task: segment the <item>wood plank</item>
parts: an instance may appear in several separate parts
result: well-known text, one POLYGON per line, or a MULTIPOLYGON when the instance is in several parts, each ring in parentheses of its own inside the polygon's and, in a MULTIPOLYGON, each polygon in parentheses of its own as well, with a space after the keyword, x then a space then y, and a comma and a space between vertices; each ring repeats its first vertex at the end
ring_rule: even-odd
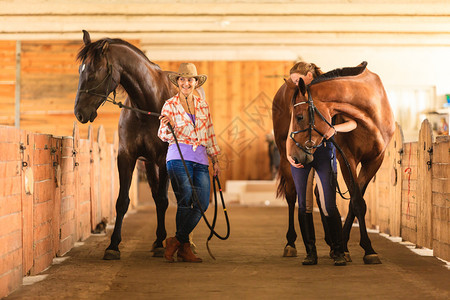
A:
POLYGON ((417 187, 417 194, 418 208, 417 221, 420 225, 417 229, 417 245, 420 247, 432 248, 432 198, 431 185, 432 176, 431 167, 430 169, 427 162, 431 162, 431 157, 430 152, 432 149, 432 129, 430 124, 426 118, 422 123, 419 134, 418 149, 418 182, 420 183, 417 187))
POLYGON ((277 5, 273 5, 273 1, 258 1, 254 0, 238 1, 229 1, 222 3, 198 3, 194 6, 190 3, 169 3, 165 2, 155 3, 138 1, 134 3, 129 3, 125 6, 118 3, 113 3, 104 0, 96 1, 92 0, 86 1, 83 6, 58 0, 61 5, 44 5, 39 1, 27 1, 25 6, 23 1, 13 0, 2 4, 2 13, 9 15, 21 15, 25 14, 34 15, 88 15, 92 14, 102 16, 135 14, 152 16, 165 15, 221 15, 227 14, 232 15, 301 15, 301 16, 314 14, 323 15, 391 15, 435 15, 450 14, 450 5, 445 0, 435 1, 424 6, 421 1, 417 2, 392 1, 388 3, 367 3, 367 1, 360 1, 344 2, 337 0, 326 1, 324 6, 324 0, 313 3, 303 0, 294 2, 287 0, 279 0, 277 5), (21 10, 17 11, 19 6, 21 10))
POLYGON ((390 211, 390 231, 392 236, 400 236, 401 232, 401 207, 402 201, 401 197, 402 193, 402 187, 403 175, 401 163, 402 159, 403 147, 403 134, 401 128, 397 122, 396 124, 395 132, 388 149, 388 163, 390 164, 390 168, 389 168, 391 172, 390 177, 391 181, 389 197, 390 202, 392 203, 390 211))

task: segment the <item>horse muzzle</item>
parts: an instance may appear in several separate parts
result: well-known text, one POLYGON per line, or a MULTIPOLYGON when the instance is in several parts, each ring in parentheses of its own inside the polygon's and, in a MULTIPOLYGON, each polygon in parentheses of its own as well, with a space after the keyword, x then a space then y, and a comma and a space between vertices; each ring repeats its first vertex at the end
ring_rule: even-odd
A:
POLYGON ((290 155, 296 164, 300 163, 303 165, 305 165, 311 163, 314 159, 313 154, 309 154, 305 152, 301 151, 295 151, 295 153, 293 153, 290 155))
POLYGON ((90 112, 84 112, 80 110, 75 109, 74 113, 78 121, 84 124, 90 121, 91 122, 93 122, 97 116, 97 112, 98 111, 94 110, 90 112))

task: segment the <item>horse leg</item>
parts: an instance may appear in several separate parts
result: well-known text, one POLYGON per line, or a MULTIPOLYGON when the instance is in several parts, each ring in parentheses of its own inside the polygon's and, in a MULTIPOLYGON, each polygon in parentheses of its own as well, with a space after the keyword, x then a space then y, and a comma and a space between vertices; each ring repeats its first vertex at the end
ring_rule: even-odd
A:
POLYGON ((370 239, 368 235, 365 220, 365 215, 367 210, 367 206, 365 201, 363 195, 370 181, 376 173, 381 165, 384 157, 384 152, 375 159, 366 163, 362 163, 361 170, 359 174, 358 179, 359 184, 357 193, 355 196, 353 203, 354 212, 359 221, 360 235, 360 246, 365 250, 365 254, 363 259, 365 264, 380 264, 381 262, 376 252, 372 247, 370 239))
POLYGON ((152 245, 151 251, 154 257, 162 257, 164 253, 164 249, 163 242, 167 235, 165 227, 165 216, 168 205, 168 198, 167 194, 168 188, 168 177, 166 168, 165 163, 159 164, 159 179, 156 170, 156 165, 151 162, 146 162, 146 170, 147 180, 151 189, 152 194, 155 204, 156 208, 157 220, 156 239, 152 245))
POLYGON ((286 188, 286 200, 288 204, 289 223, 288 228, 287 235, 286 233, 287 243, 285 247, 283 255, 285 257, 297 257, 297 251, 295 245, 295 243, 297 236, 294 225, 294 217, 296 197, 295 187, 292 182, 292 186, 290 189, 286 188))
POLYGON ((119 195, 116 202, 116 219, 113 233, 111 237, 111 242, 105 251, 103 259, 108 260, 116 260, 120 259, 120 252, 118 247, 121 241, 121 231, 123 219, 127 211, 130 202, 129 195, 129 190, 131 183, 132 174, 136 163, 136 159, 130 157, 130 156, 119 151, 118 158, 118 164, 120 187, 119 191, 119 195))
POLYGON ((349 204, 348 213, 343 226, 343 239, 344 255, 347 262, 351 262, 352 261, 348 248, 348 243, 350 236, 350 232, 355 218, 355 214, 353 213, 351 201, 349 204))
POLYGON ((376 252, 372 247, 370 239, 367 232, 365 221, 366 205, 364 199, 361 197, 362 200, 357 210, 356 215, 358 219, 359 223, 360 233, 361 238, 360 239, 360 246, 365 250, 365 254, 363 260, 365 264, 382 264, 376 252))
MULTIPOLYGON (((342 158, 341 154, 337 153, 343 178, 349 191, 350 197, 348 212, 342 229, 343 244, 344 256, 347 262, 351 262, 352 260, 348 248, 348 243, 350 236, 350 234, 355 217, 356 217, 353 210, 354 194, 351 177, 352 175, 355 180, 356 176, 356 163, 352 155, 347 151, 346 155, 349 165, 349 169, 346 165, 342 158)), ((355 188, 357 187, 355 182, 355 188)))

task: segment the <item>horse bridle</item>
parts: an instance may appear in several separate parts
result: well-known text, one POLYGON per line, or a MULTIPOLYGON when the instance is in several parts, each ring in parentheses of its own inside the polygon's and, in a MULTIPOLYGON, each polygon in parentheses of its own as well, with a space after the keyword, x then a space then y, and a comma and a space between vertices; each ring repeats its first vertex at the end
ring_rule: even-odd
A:
POLYGON ((312 138, 312 132, 314 131, 324 138, 325 138, 324 134, 317 129, 315 125, 315 113, 317 113, 322 120, 326 122, 331 128, 335 128, 331 123, 327 121, 314 104, 310 90, 308 85, 306 89, 308 96, 308 100, 303 102, 295 103, 297 97, 300 91, 300 88, 297 88, 294 93, 292 99, 293 108, 299 105, 304 104, 308 104, 309 124, 308 128, 301 130, 293 131, 290 133, 290 137, 297 147, 306 153, 312 156, 311 150, 317 148, 321 147, 323 143, 323 139, 320 144, 316 145, 312 138), (294 135, 308 130, 309 135, 309 139, 302 145, 296 141, 294 135))
POLYGON ((115 82, 112 76, 113 70, 113 65, 109 63, 107 56, 106 58, 106 62, 108 67, 108 71, 106 75, 100 83, 94 87, 89 89, 81 89, 79 90, 80 92, 92 95, 101 97, 103 100, 101 104, 102 105, 107 101, 114 103, 117 103, 115 102, 116 94, 116 90, 115 88, 112 92, 114 96, 111 100, 108 91, 109 84, 106 85, 104 94, 100 94, 93 92, 95 90, 101 86, 103 84, 109 79, 115 82))

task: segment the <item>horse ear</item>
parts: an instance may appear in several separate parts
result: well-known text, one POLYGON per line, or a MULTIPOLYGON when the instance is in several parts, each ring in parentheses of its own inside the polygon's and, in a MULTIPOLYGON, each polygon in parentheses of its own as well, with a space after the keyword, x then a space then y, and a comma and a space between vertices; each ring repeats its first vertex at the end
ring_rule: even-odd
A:
POLYGON ((298 86, 302 95, 305 95, 306 91, 306 87, 305 83, 302 78, 299 78, 298 86))
POLYGON ((85 45, 87 45, 91 43, 90 35, 86 30, 82 30, 83 34, 83 40, 85 45))
POLYGON ((103 44, 102 51, 103 54, 108 50, 109 44, 110 43, 106 42, 103 44))
POLYGON ((289 78, 290 79, 284 79, 285 83, 286 84, 288 88, 292 89, 296 89, 297 87, 295 83, 289 78))

